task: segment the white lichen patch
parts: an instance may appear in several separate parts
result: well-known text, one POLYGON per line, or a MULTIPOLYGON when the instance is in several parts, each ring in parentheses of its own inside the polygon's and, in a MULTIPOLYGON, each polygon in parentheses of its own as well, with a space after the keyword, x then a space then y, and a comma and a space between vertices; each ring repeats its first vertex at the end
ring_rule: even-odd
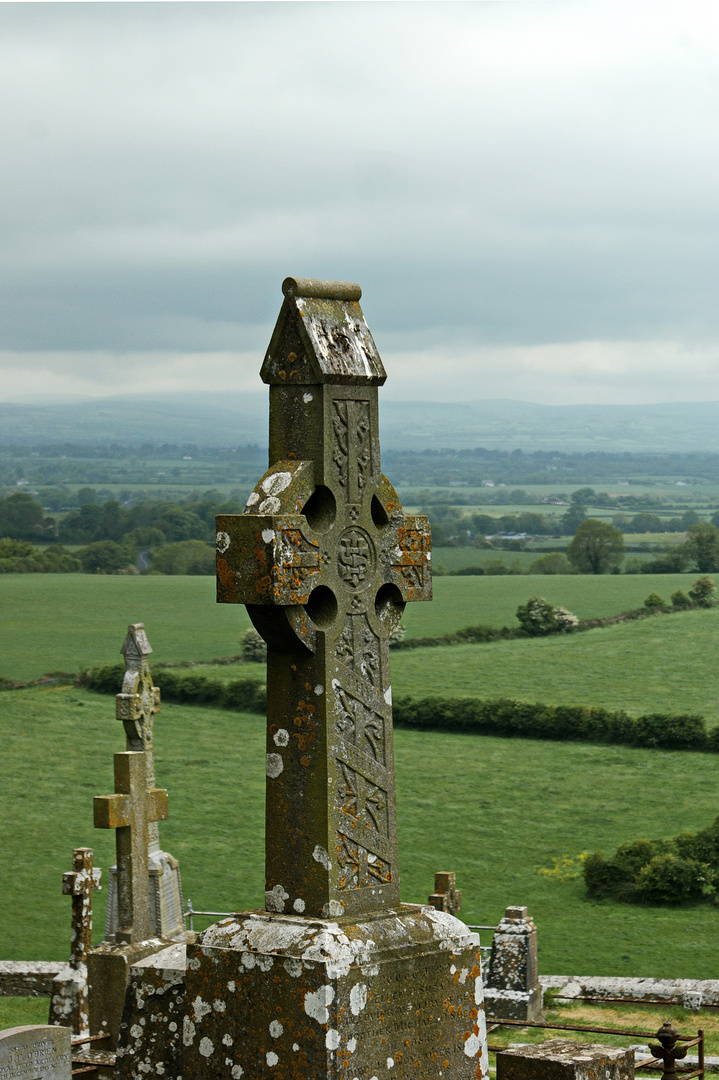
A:
POLYGON ((325 1037, 325 1045, 328 1050, 333 1051, 337 1050, 340 1046, 341 1038, 339 1032, 335 1029, 329 1027, 325 1037))
POLYGON ((173 1021, 171 1022, 170 1022, 168 1026, 168 1030, 173 1033, 177 1031, 177 1023, 173 1021))
POLYGON ((329 1020, 329 1006, 334 999, 335 993, 334 989, 331 985, 327 984, 322 986, 315 992, 306 992, 304 1000, 304 1009, 306 1014, 320 1024, 326 1024, 329 1020))
POLYGON ((142 1029, 139 1025, 135 1024, 130 1028, 130 1033, 131 1037, 135 1039, 139 1039, 142 1035, 142 1029))
POLYGON ((310 391, 303 393, 303 402, 308 405, 313 399, 314 395, 310 391))
POLYGON ((249 494, 246 504, 246 509, 254 505, 258 502, 260 497, 258 492, 254 491, 249 494))
POLYGON ((347 1041, 347 1049, 351 1055, 354 1052, 357 1046, 357 1037, 353 1037, 347 1041))
POLYGON ((266 529, 261 532, 262 539, 265 544, 271 543, 276 537, 275 531, 272 529, 266 529))
POLYGON ((284 763, 281 755, 273 753, 266 753, 266 775, 270 778, 277 778, 283 771, 284 767, 284 763))
POLYGON ((344 907, 339 901, 331 900, 322 906, 322 914, 324 918, 340 917, 344 912, 344 907))
POLYGON ((357 983, 351 988, 350 995, 350 1008, 353 1015, 357 1016, 365 1009, 367 1002, 367 985, 362 983, 357 983))
POLYGON ((301 914, 305 911, 306 905, 304 900, 298 897, 293 903, 293 908, 297 913, 301 914))
POLYGON ((280 728, 273 734, 273 740, 276 746, 283 747, 287 746, 289 741, 289 733, 285 728, 280 728))
POLYGON ((281 503, 280 499, 274 496, 269 496, 260 503, 258 510, 260 514, 270 515, 279 513, 281 509, 281 503))
POLYGON ((232 1068, 231 1073, 233 1080, 240 1080, 244 1072, 243 1068, 239 1064, 235 1064, 232 1068))
POLYGON ((188 1017, 185 1017, 183 1024, 183 1044, 188 1047, 191 1046, 194 1040, 196 1030, 195 1025, 188 1017))
POLYGON ((206 1058, 210 1057, 214 1051, 214 1046, 211 1040, 207 1037, 203 1037, 201 1040, 198 1048, 201 1055, 206 1058))
POLYGON ((292 474, 287 471, 279 471, 262 480, 261 485, 263 491, 269 495, 276 495, 280 493, 290 485, 292 478, 292 474))
POLYGON ((278 1020, 273 1020, 269 1026, 269 1031, 272 1038, 279 1038, 283 1033, 284 1028, 282 1024, 278 1020))
POLYGON ((223 554, 227 551, 230 545, 230 537, 228 533, 224 531, 218 531, 216 535, 216 546, 218 551, 223 554))
POLYGON ((296 1043, 293 1043, 292 1049, 294 1052, 298 1052, 300 1048, 299 1044, 295 1042, 296 1043))
POLYGON ((388 705, 392 705, 392 690, 390 685, 384 692, 384 697, 385 701, 388 705))
POLYGON ((279 1063, 279 1057, 274 1051, 270 1051, 266 1053, 266 1062, 268 1066, 273 1067, 279 1063))
POLYGON ((472 1032, 466 1040, 464 1044, 464 1052, 466 1056, 471 1058, 476 1056, 481 1050, 481 1042, 478 1035, 472 1032))
POLYGON ((215 1012, 220 1013, 224 1013, 226 1010, 226 1002, 220 999, 215 999, 213 1002, 213 1008, 215 1012))
POLYGON ((302 961, 294 958, 289 958, 284 961, 284 968, 291 977, 296 978, 301 976, 303 968, 302 961))
POLYGON ((211 1004, 207 1003, 198 995, 192 1004, 195 1020, 195 1022, 200 1022, 205 1015, 209 1014, 212 1010, 211 1004))
POLYGON ((314 688, 314 692, 316 696, 322 696, 324 693, 324 686, 321 684, 317 684, 314 688))
POLYGON ((234 993, 236 988, 236 984, 235 984, 234 980, 230 980, 227 984, 228 991, 231 993, 234 993))
POLYGON ((393 1058, 392 1057, 388 1057, 386 1062, 386 1066, 388 1070, 392 1069, 394 1066, 395 1062, 393 1058))
POLYGON ((222 1039, 222 1044, 228 1047, 233 1046, 233 1037, 227 1032, 222 1039))
POLYGON ((327 850, 318 844, 314 848, 312 855, 313 859, 324 867, 328 872, 332 866, 327 850))

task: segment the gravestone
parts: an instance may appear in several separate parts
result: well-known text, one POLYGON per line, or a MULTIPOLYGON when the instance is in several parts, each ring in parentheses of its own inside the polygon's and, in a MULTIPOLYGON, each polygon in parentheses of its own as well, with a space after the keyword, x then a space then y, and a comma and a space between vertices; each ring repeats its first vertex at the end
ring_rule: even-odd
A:
POLYGON ((485 1001, 488 1014, 493 1018, 525 1020, 540 1019, 542 1006, 542 992, 538 972, 537 935, 536 927, 525 906, 511 906, 506 908, 504 917, 497 926, 492 943, 489 973, 485 987, 485 1001))
MULTIPOLYGON (((160 708, 160 690, 153 685, 147 657, 152 651, 142 622, 128 625, 128 633, 121 649, 126 666, 121 693, 116 695, 116 716, 124 724, 127 751, 141 751, 145 753, 148 787, 155 787, 153 728, 154 717, 160 708)), ((160 847, 158 822, 148 822, 148 851, 150 922, 153 935, 176 940, 185 940, 181 881, 178 861, 160 847)), ((106 930, 105 941, 114 942, 118 923, 117 867, 113 866, 109 869, 106 930)))
POLYGON ((72 1073, 71 1056, 71 1031, 66 1027, 33 1025, 17 1027, 0 1031, 0 1080, 71 1080, 72 1073))
POLYGON ((130 966, 150 954, 166 947, 168 942, 153 936, 150 919, 147 841, 149 823, 167 818, 167 794, 166 790, 148 789, 145 753, 132 751, 114 754, 115 794, 94 798, 94 822, 96 828, 112 828, 116 830, 118 921, 114 943, 104 942, 88 955, 88 973, 91 1034, 106 1034, 109 1040, 102 1045, 102 1054, 113 1052, 116 1048, 130 966))
POLYGON ((53 978, 49 1023, 70 1027, 75 1035, 89 1035, 89 1021, 87 979, 87 958, 92 946, 92 893, 101 888, 101 871, 93 867, 93 851, 87 847, 73 850, 73 871, 63 874, 62 893, 72 897, 72 922, 70 967, 53 978))
POLYGON ((358 302, 362 292, 355 284, 289 279, 282 284, 285 299, 260 375, 270 386, 270 466, 249 497, 244 515, 217 517, 218 602, 244 604, 267 645, 266 842, 265 909, 235 915, 210 927, 188 951, 183 1075, 194 1080, 224 1077, 359 1077, 396 1076, 472 1078, 488 1076, 478 936, 447 912, 400 903, 388 638, 408 602, 431 599, 430 536, 427 518, 405 515, 396 492, 381 472, 378 427, 378 387, 386 380, 382 363, 358 302))
POLYGON ((586 1043, 557 1038, 537 1044, 512 1047, 498 1052, 496 1056, 496 1080, 634 1080, 634 1050, 586 1043))
POLYGON ((456 876, 454 872, 437 872, 435 875, 434 892, 428 896, 428 903, 438 910, 454 914, 461 909, 462 892, 456 888, 456 876))

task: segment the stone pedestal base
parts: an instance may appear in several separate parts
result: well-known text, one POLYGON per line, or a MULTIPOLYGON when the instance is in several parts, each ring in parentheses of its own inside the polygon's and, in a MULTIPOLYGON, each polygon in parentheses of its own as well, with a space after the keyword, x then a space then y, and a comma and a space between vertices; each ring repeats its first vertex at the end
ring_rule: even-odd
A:
POLYGON ((91 1034, 107 1034, 109 1038, 98 1045, 103 1052, 116 1050, 126 991, 131 966, 147 956, 166 948, 170 944, 157 938, 145 942, 120 946, 103 943, 88 954, 88 991, 91 1034))
POLYGON ((485 987, 484 992, 485 1004, 487 1015, 493 1019, 503 1019, 536 1020, 541 1018, 542 1012, 542 990, 539 986, 529 991, 509 990, 498 990, 491 987, 485 987))
POLYGON ((74 1035, 89 1035, 89 1024, 87 978, 87 967, 83 964, 79 969, 68 967, 53 979, 51 989, 51 999, 48 1024, 70 1027, 74 1035))
POLYGON ((512 1048, 497 1053, 497 1080, 634 1080, 634 1050, 617 1048, 562 1039, 554 1039, 543 1043, 512 1048))
POLYGON ((345 1077, 350 1080, 446 1078, 450 1080, 489 1079, 478 936, 453 916, 427 907, 403 905, 395 911, 360 918, 325 921, 261 912, 244 912, 208 928, 187 951, 186 1013, 183 1034, 183 1072, 186 1080, 247 1080, 345 1077))
POLYGON ((185 1010, 185 986, 186 948, 185 944, 175 944, 138 962, 131 967, 119 1037, 114 1080, 144 1080, 148 1077, 162 1076, 169 1080, 177 1080, 181 1072, 183 1014, 185 1010))

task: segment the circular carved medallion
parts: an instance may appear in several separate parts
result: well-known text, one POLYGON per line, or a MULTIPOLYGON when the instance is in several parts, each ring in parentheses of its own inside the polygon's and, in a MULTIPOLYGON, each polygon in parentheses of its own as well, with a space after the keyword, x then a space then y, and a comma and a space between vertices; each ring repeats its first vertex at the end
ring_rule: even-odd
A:
POLYGON ((374 576, 376 560, 374 545, 368 533, 359 527, 354 526, 345 530, 338 539, 338 572, 343 581, 353 589, 360 589, 366 586, 374 576))

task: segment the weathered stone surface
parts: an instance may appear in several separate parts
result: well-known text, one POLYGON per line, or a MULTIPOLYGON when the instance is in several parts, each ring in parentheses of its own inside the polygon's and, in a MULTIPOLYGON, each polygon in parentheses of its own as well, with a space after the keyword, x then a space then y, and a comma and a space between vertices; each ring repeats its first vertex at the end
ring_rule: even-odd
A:
POLYGON ((585 996, 603 998, 625 998, 638 1001, 654 999, 682 1004, 686 995, 700 995, 705 1005, 719 1005, 719 980, 660 979, 623 976, 619 977, 567 976, 540 976, 540 983, 543 990, 552 989, 561 991, 563 995, 572 998, 585 996))
POLYGON ((167 947, 167 942, 160 939, 149 939, 148 941, 121 946, 108 943, 103 943, 91 952, 88 959, 88 983, 90 1026, 91 1034, 108 1034, 108 1041, 101 1044, 102 1051, 116 1051, 120 1025, 122 1017, 128 980, 131 966, 148 956, 167 947))
POLYGON ((0 961, 0 996, 46 996, 51 993, 53 978, 69 970, 69 965, 61 962, 27 961, 0 961))
POLYGON ((498 925, 493 938, 489 974, 485 987, 485 1000, 488 1015, 493 1018, 512 1019, 536 1019, 541 1015, 542 991, 538 976, 537 939, 536 926, 528 915, 526 907, 511 906, 506 909, 504 917, 498 925))
POLYGON ((497 1053, 497 1080, 634 1080, 634 1050, 578 1042, 562 1039, 553 1039, 543 1043, 512 1048, 497 1053))
POLYGON ((177 943, 132 965, 130 972, 117 1050, 116 1080, 138 1080, 142 1078, 159 1076, 174 1080, 182 1071, 182 1038, 185 988, 186 948, 184 944, 177 943))
POLYGON ((57 975, 52 983, 49 1023, 69 1026, 75 1035, 89 1034, 89 1019, 87 989, 87 957, 92 947, 92 893, 101 888, 101 871, 93 867, 93 851, 87 847, 73 850, 73 870, 63 875, 62 892, 72 897, 71 955, 69 968, 57 975))
POLYGON ((488 1076, 478 937, 452 916, 426 907, 402 905, 396 912, 378 912, 357 920, 325 921, 252 912, 234 916, 205 931, 196 946, 188 946, 187 1013, 184 1030, 186 1080, 269 1076, 281 1080, 344 1076, 370 1078, 376 1076, 470 1078, 488 1076))
POLYGON ((71 1034, 69 1028, 36 1025, 17 1027, 0 1031, 0 1080, 70 1080, 72 1074, 71 1057, 71 1034))
MULTIPOLYGON (((147 786, 154 789, 155 777, 153 727, 154 717, 160 708, 160 690, 154 686, 147 658, 152 650, 142 623, 128 625, 128 633, 121 649, 126 666, 121 693, 116 695, 116 716, 124 725, 126 736, 126 750, 144 752, 146 760, 147 786)), ((181 879, 178 861, 160 847, 158 822, 149 821, 148 828, 149 907, 151 933, 158 937, 185 940, 181 879)), ((105 941, 114 941, 118 923, 117 866, 109 869, 106 931, 105 941)))

